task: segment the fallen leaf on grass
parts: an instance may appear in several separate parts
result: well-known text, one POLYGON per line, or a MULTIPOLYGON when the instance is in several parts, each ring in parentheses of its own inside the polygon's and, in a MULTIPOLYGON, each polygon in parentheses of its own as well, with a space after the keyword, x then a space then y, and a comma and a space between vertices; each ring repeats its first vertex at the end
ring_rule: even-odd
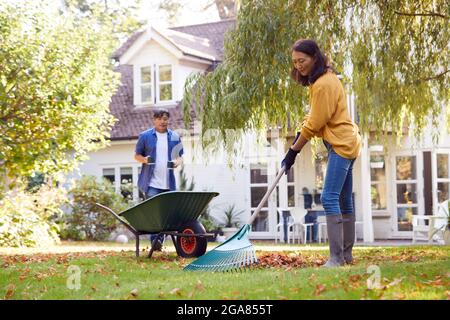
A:
POLYGON ((313 293, 317 296, 318 296, 323 293, 326 289, 326 285, 321 284, 317 284, 316 286, 315 293, 313 293))
POLYGON ((349 276, 349 281, 352 282, 357 282, 361 280, 362 278, 362 276, 357 274, 355 275, 353 275, 349 276))
POLYGON ((195 284, 195 289, 201 291, 203 291, 205 288, 203 284, 200 280, 198 280, 196 286, 195 284))
POLYGON ((134 289, 130 291, 131 296, 136 297, 138 296, 138 289, 134 289))
POLYGON ((400 277, 402 278, 397 278, 386 286, 387 288, 392 287, 399 284, 399 283, 403 281, 404 277, 400 277))
POLYGON ((30 272, 30 270, 31 269, 27 268, 24 270, 23 271, 19 277, 19 280, 22 281, 27 278, 30 272))
POLYGON ((403 300, 405 299, 405 295, 401 293, 395 293, 394 296, 395 299, 398 300, 403 300))
POLYGON ((15 292, 15 285, 13 284, 9 284, 7 288, 6 295, 5 293, 4 299, 6 300, 10 299, 14 296, 15 292))
POLYGON ((423 288, 423 284, 420 282, 416 281, 415 286, 416 284, 417 289, 420 290, 423 288))
POLYGON ((175 294, 179 296, 183 295, 182 294, 181 289, 179 288, 175 288, 173 289, 168 293, 173 294, 175 294))
POLYGON ((434 278, 436 279, 434 280, 430 280, 425 282, 425 283, 434 287, 439 287, 449 285, 450 283, 447 282, 442 279, 442 276, 438 276, 434 278))

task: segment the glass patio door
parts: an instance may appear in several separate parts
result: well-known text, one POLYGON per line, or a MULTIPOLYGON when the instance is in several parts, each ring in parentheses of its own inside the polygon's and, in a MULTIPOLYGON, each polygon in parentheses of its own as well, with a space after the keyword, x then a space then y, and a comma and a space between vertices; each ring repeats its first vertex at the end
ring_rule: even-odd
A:
POLYGON ((414 215, 423 214, 423 176, 419 173, 423 172, 422 155, 420 152, 413 154, 397 154, 394 158, 395 164, 393 167, 395 171, 393 176, 395 177, 394 195, 395 210, 392 223, 393 227, 393 237, 406 237, 408 238, 412 236, 412 220, 414 215))
POLYGON ((437 194, 437 202, 440 203, 450 198, 449 190, 450 180, 450 150, 439 150, 436 154, 436 172, 437 194))
MULTIPOLYGON (((250 200, 251 214, 253 214, 264 195, 268 189, 268 167, 267 163, 252 163, 250 166, 250 200)), ((252 232, 255 232, 260 235, 268 234, 270 229, 269 206, 267 200, 259 214, 254 221, 252 225, 252 232)))

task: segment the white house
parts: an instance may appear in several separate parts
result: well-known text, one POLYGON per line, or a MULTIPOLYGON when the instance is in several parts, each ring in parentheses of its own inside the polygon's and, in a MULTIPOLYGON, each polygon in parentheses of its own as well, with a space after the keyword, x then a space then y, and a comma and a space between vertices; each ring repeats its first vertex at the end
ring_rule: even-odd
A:
MULTIPOLYGON (((80 166, 79 173, 100 177, 104 176, 113 181, 118 193, 124 180, 131 181, 134 186, 133 197, 139 202, 139 196, 136 185, 140 166, 133 158, 138 134, 152 126, 151 115, 155 106, 169 109, 171 116, 171 128, 181 133, 185 151, 184 171, 187 177, 195 181, 195 189, 216 191, 221 194, 211 204, 211 213, 219 219, 227 205, 234 204, 238 210, 244 210, 243 219, 248 219, 274 177, 287 147, 291 144, 293 136, 281 140, 276 136, 257 144, 255 135, 246 135, 243 140, 242 156, 234 159, 235 166, 231 169, 224 160, 223 153, 211 158, 206 158, 198 144, 198 137, 195 133, 201 123, 195 122, 189 128, 185 128, 180 107, 185 79, 192 73, 211 71, 223 59, 223 41, 225 33, 234 26, 235 20, 225 20, 219 22, 180 27, 163 30, 149 27, 134 34, 115 54, 122 83, 111 103, 111 111, 118 120, 111 134, 111 143, 108 148, 89 154, 90 158, 80 166)), ((374 144, 371 137, 365 137, 362 153, 354 165, 354 197, 359 237, 368 242, 379 239, 411 238, 411 215, 431 215, 436 209, 436 204, 449 198, 450 168, 450 138, 442 124, 440 142, 434 145, 431 139, 431 124, 423 141, 405 137, 399 148, 393 139, 386 143, 386 149, 374 144)), ((323 181, 327 154, 322 151, 314 162, 309 144, 302 153, 288 177, 284 176, 259 217, 254 223, 251 238, 274 239, 276 235, 277 208, 305 207, 304 187, 311 193, 316 189, 319 194, 323 181)), ((354 115, 353 100, 348 97, 350 112, 354 115)))

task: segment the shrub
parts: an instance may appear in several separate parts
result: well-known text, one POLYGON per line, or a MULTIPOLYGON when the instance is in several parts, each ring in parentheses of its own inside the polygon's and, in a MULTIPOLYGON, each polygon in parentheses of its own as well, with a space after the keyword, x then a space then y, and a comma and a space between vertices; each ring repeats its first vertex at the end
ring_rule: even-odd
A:
POLYGON ((212 218, 210 214, 210 209, 209 205, 208 205, 204 212, 201 214, 198 220, 200 221, 205 228, 206 231, 212 231, 217 228, 217 227, 214 220, 212 218))
POLYGON ((106 240, 111 233, 117 228, 117 220, 110 214, 103 209, 95 205, 96 202, 109 207, 118 213, 129 207, 128 201, 121 195, 115 193, 114 188, 110 181, 104 178, 99 182, 95 176, 84 176, 76 181, 74 187, 69 190, 70 199, 70 212, 65 214, 61 236, 63 239, 82 240, 95 240, 99 241, 106 240))
POLYGON ((234 203, 233 205, 229 205, 224 209, 223 214, 221 218, 220 226, 226 228, 230 228, 239 227, 242 223, 240 216, 244 213, 244 210, 237 210, 234 203))
POLYGON ((0 201, 0 246, 23 247, 46 246, 59 243, 58 231, 58 227, 55 221, 62 216, 61 206, 66 202, 66 192, 61 188, 52 188, 46 185, 43 185, 34 192, 30 192, 22 189, 8 192, 0 201))

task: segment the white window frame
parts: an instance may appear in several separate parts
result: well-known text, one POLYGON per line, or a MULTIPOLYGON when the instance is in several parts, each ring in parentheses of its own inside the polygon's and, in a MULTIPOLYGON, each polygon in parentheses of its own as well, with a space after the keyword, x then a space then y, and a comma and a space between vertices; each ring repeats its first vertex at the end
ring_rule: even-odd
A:
POLYGON ((417 208, 417 215, 424 215, 424 200, 423 189, 424 185, 423 178, 423 155, 422 150, 415 150, 412 152, 408 150, 404 150, 393 154, 392 161, 392 176, 393 186, 392 190, 393 200, 393 213, 391 217, 392 237, 411 238, 412 236, 412 231, 398 231, 398 208, 402 207, 407 208, 411 207, 413 208, 417 208), (396 168, 397 170, 396 161, 397 157, 416 157, 416 178, 407 180, 397 180, 397 175, 396 168), (417 199, 417 203, 412 205, 404 204, 397 204, 397 184, 416 184, 417 199))
MULTIPOLYGON (((372 212, 376 214, 379 213, 384 213, 388 211, 389 209, 389 193, 388 174, 388 163, 386 154, 384 152, 376 153, 378 154, 376 155, 383 156, 384 161, 384 165, 383 170, 384 168, 385 182, 381 181, 375 180, 370 179, 371 183, 371 187, 374 185, 383 185, 385 186, 386 194, 386 208, 384 209, 374 209, 372 206, 372 201, 371 204, 372 212)), ((369 159, 370 161, 370 156, 369 159)), ((372 169, 371 167, 370 170, 372 169)))
MULTIPOLYGON (((267 231, 257 231, 251 230, 251 237, 255 239, 264 239, 273 237, 272 231, 272 227, 274 224, 273 218, 271 213, 273 210, 272 208, 274 200, 276 206, 276 198, 273 197, 274 192, 271 197, 267 201, 267 207, 262 207, 260 211, 266 211, 268 214, 267 221, 268 227, 267 231)), ((269 188, 271 182, 271 178, 269 174, 267 176, 267 183, 251 183, 251 170, 253 165, 265 165, 267 168, 267 172, 269 172, 270 163, 264 162, 250 162, 249 165, 248 177, 249 189, 249 199, 250 215, 253 214, 257 207, 252 207, 251 196, 251 191, 252 187, 264 187, 269 188)))
POLYGON ((437 213, 438 206, 439 202, 438 197, 438 184, 441 183, 448 183, 450 188, 450 185, 450 149, 443 149, 439 148, 441 149, 437 149, 432 152, 432 175, 433 203, 433 215, 436 215, 437 213), (444 154, 448 156, 448 164, 449 173, 448 171, 449 177, 447 178, 439 178, 438 175, 438 171, 437 158, 438 154, 444 154))
POLYGON ((174 76, 173 68, 173 64, 168 63, 166 64, 159 64, 155 65, 156 83, 155 89, 156 95, 156 104, 160 105, 165 104, 173 103, 174 101, 174 79, 173 74, 174 76), (160 89, 161 85, 165 85, 166 84, 171 84, 171 98, 173 99, 167 100, 160 100, 160 89), (170 66, 171 70, 171 81, 160 81, 160 70, 159 70, 161 66, 170 66))
POLYGON ((154 67, 151 65, 142 65, 138 67, 138 85, 139 99, 138 99, 140 104, 145 105, 149 105, 154 104, 155 97, 154 82, 155 84, 154 77, 154 67), (150 101, 143 101, 142 98, 142 88, 145 84, 146 86, 150 85, 151 97, 150 101), (142 70, 143 68, 147 68, 149 67, 150 69, 151 77, 151 81, 150 82, 142 83, 142 70))
POLYGON ((120 168, 132 168, 132 173, 133 195, 133 200, 136 204, 139 200, 139 194, 137 182, 138 182, 138 172, 140 165, 133 163, 120 163, 122 164, 100 165, 100 172, 99 176, 103 178, 103 169, 114 169, 115 179, 114 188, 116 194, 122 194, 120 189, 121 185, 121 177, 120 168))
POLYGON ((293 181, 291 182, 288 181, 288 177, 286 174, 286 201, 288 208, 292 208, 292 209, 298 206, 297 196, 296 195, 296 183, 295 185, 296 178, 296 174, 298 170, 296 170, 295 166, 292 166, 290 170, 293 170, 292 177, 293 175, 293 181), (293 187, 294 189, 294 204, 293 206, 289 206, 289 187, 293 187))
POLYGON ((141 106, 162 106, 173 105, 175 101, 174 74, 174 63, 161 63, 159 64, 145 64, 135 66, 134 76, 135 90, 134 88, 135 101, 134 105, 141 106), (172 99, 160 101, 160 86, 165 84, 171 84, 171 89, 172 99), (162 66, 170 66, 171 70, 171 81, 164 81, 160 82, 159 69, 162 66), (147 101, 142 101, 142 89, 143 85, 150 86, 151 94, 151 100, 147 101), (151 82, 142 83, 142 69, 150 67, 151 77, 151 82))

